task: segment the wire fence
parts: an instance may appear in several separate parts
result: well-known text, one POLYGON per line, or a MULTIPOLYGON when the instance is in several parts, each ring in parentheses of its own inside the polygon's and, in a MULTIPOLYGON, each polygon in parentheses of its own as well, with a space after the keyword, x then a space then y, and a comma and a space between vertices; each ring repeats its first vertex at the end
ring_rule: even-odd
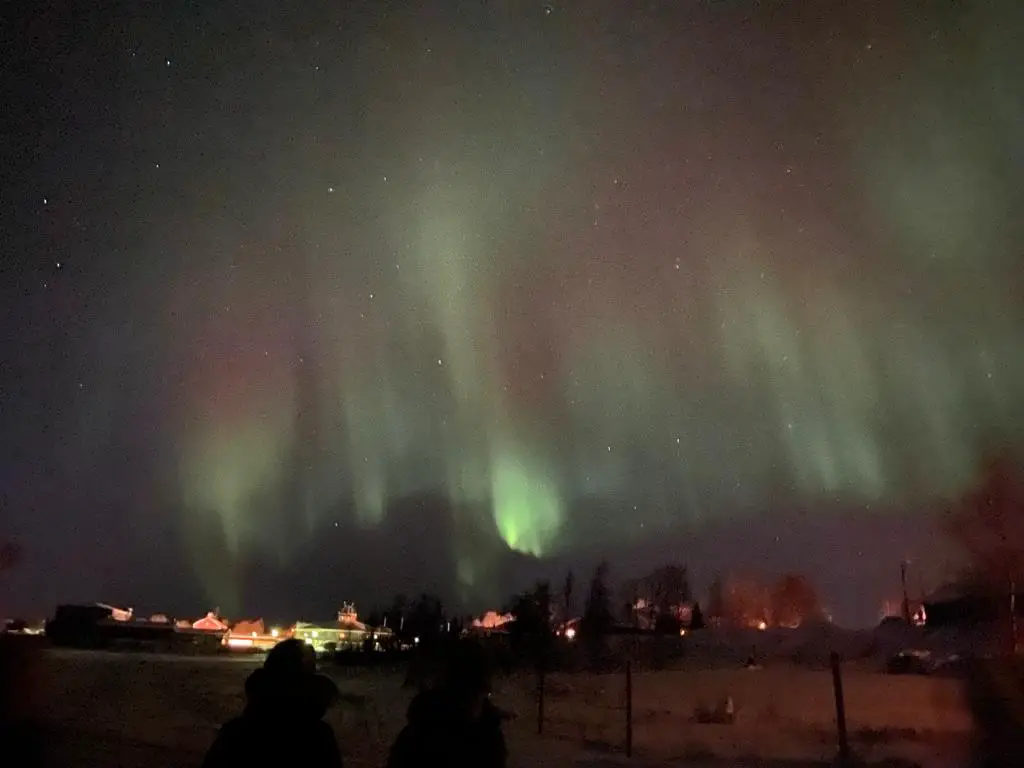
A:
POLYGON ((499 694, 520 702, 520 733, 533 732, 543 738, 574 742, 588 749, 625 755, 713 755, 724 751, 763 750, 828 758, 852 754, 885 756, 910 744, 915 750, 930 745, 963 746, 973 727, 957 680, 886 676, 845 664, 833 653, 828 669, 799 669, 789 665, 708 669, 640 670, 631 658, 597 673, 537 672, 533 681, 522 675, 510 678, 499 694))

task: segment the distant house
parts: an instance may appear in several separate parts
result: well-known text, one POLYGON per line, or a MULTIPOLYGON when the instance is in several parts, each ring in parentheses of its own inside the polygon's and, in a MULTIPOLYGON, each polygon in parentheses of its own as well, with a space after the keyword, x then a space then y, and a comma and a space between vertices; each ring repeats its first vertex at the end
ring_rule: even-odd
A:
MULTIPOLYGON (((908 610, 910 614, 911 622, 914 626, 924 626, 928 621, 928 610, 924 602, 917 600, 910 600, 908 604, 908 610)), ((903 619, 903 604, 902 599, 889 599, 884 601, 880 614, 880 620, 884 621, 888 619, 903 619)))
POLYGON ((191 625, 193 629, 202 631, 219 632, 224 632, 229 629, 228 624, 215 615, 214 612, 208 612, 205 617, 198 620, 191 625))
POLYGON ((168 622, 156 622, 143 619, 132 619, 130 610, 118 609, 102 603, 83 606, 65 605, 58 606, 55 617, 47 623, 46 632, 54 644, 60 646, 84 647, 129 646, 134 647, 165 648, 175 645, 178 638, 173 626, 168 622))
POLYGON ((337 614, 337 619, 339 627, 343 629, 362 631, 367 631, 367 625, 358 620, 358 615, 353 604, 347 602, 337 614))
POLYGON ((151 623, 158 623, 165 624, 170 623, 169 617, 165 614, 158 613, 151 616, 149 620, 151 623))
MULTIPOLYGON (((629 608, 629 625, 642 630, 651 631, 660 625, 658 620, 662 612, 659 608, 650 601, 643 598, 637 598, 629 608)), ((689 627, 693 619, 694 601, 685 601, 678 604, 664 606, 668 616, 682 627, 689 627)))
POLYGON ((228 648, 238 651, 268 651, 283 639, 278 629, 273 629, 268 635, 263 619, 238 621, 225 636, 224 643, 228 648))
POLYGON ((255 619, 253 620, 243 620, 236 623, 231 629, 231 633, 235 635, 240 635, 261 636, 267 634, 264 623, 262 619, 255 619))
POLYGON ((509 613, 501 614, 495 611, 488 611, 480 617, 472 620, 471 629, 476 632, 487 633, 499 633, 506 632, 514 621, 513 615, 509 613))
POLYGON ((103 603, 96 603, 96 607, 109 611, 111 618, 116 621, 130 621, 133 616, 133 608, 122 609, 114 606, 103 603))
POLYGON ((375 649, 387 645, 394 635, 389 628, 376 628, 359 621, 353 605, 347 603, 338 614, 335 621, 313 622, 298 622, 293 631, 293 636, 307 643, 319 652, 328 652, 338 650, 363 650, 368 640, 375 649))

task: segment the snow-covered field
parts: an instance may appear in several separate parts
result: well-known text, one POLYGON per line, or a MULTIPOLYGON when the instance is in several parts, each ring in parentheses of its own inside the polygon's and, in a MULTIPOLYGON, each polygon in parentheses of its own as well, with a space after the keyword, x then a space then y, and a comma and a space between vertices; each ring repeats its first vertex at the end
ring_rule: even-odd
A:
MULTIPOLYGON (((57 734, 52 751, 54 765, 176 766, 196 765, 219 724, 239 711, 243 703, 242 682, 260 660, 241 657, 221 659, 166 657, 152 655, 49 651, 40 709, 57 734)), ((634 756, 629 765, 797 765, 796 761, 829 760, 835 753, 834 705, 829 673, 780 663, 759 670, 686 668, 634 675, 634 756), (693 723, 694 710, 701 705, 712 705, 731 696, 737 713, 734 725, 693 723)), ((855 752, 871 760, 900 756, 929 767, 962 765, 963 746, 972 723, 961 702, 960 683, 952 679, 889 676, 850 667, 844 677, 849 728, 855 752)), ((591 765, 624 764, 624 675, 552 675, 547 681, 545 733, 537 737, 536 680, 528 674, 500 680, 495 698, 520 716, 507 727, 514 765, 591 765)), ((382 765, 390 741, 401 727, 410 693, 402 689, 403 670, 327 669, 343 693, 343 700, 329 715, 348 765, 382 765)))

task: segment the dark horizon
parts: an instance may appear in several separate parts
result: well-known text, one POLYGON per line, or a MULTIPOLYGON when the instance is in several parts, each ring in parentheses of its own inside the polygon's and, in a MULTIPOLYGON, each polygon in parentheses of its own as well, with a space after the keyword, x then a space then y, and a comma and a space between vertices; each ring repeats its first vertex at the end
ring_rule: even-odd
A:
POLYGON ((987 451, 1024 458, 1024 150, 1024 7, 1020 3, 832 2, 440 2, 87 3, 76 0, 11 9, 1 32, 12 66, 5 72, 0 211, 0 537, 21 543, 25 561, 0 581, 0 614, 76 599, 125 600, 160 611, 235 604, 243 612, 319 612, 344 600, 385 604, 395 592, 438 591, 450 605, 490 607, 534 579, 573 564, 582 583, 601 557, 624 575, 661 562, 689 564, 701 589, 716 570, 806 573, 842 624, 870 623, 904 557, 935 583, 955 557, 938 515, 971 486, 987 451))
MULTIPOLYGON (((851 510, 831 509, 809 520, 807 511, 781 512, 752 519, 738 511, 723 520, 700 527, 658 532, 619 544, 614 559, 601 546, 539 559, 505 548, 495 530, 478 531, 479 543, 496 551, 489 585, 469 600, 459 599, 461 585, 450 567, 451 553, 440 535, 428 540, 435 547, 408 557, 423 540, 423 528, 408 524, 409 511, 445 502, 435 494, 398 500, 388 528, 366 530, 331 526, 309 542, 290 565, 282 568, 268 563, 268 553, 254 553, 250 560, 201 576, 191 573, 192 562, 178 555, 180 542, 164 541, 165 549, 131 552, 70 587, 59 587, 48 594, 47 616, 60 603, 103 601, 135 609, 140 618, 156 613, 194 619, 219 606, 230 619, 260 616, 277 621, 332 617, 343 602, 354 602, 361 615, 388 608, 397 594, 412 599, 423 593, 438 595, 450 615, 477 615, 487 610, 501 610, 514 594, 548 579, 557 592, 568 570, 574 571, 579 609, 596 566, 604 560, 610 567, 610 586, 617 599, 621 583, 669 563, 687 566, 695 599, 704 604, 711 581, 719 575, 751 578, 767 586, 784 573, 807 574, 827 610, 842 627, 858 628, 876 624, 884 601, 900 597, 899 564, 908 560, 910 596, 915 600, 956 579, 961 558, 951 541, 934 550, 929 529, 941 524, 944 507, 894 515, 892 510, 862 510, 873 518, 860 524, 870 545, 867 550, 847 549, 843 537, 851 510), (377 568, 353 567, 343 558, 347 547, 378 551, 377 568), (771 548, 779 529, 806 549, 799 569, 784 548, 771 548)), ((34 569, 30 550, 25 568, 7 575, 8 605, 19 606, 18 597, 32 592, 24 577, 34 569)), ((22 602, 18 617, 44 618, 35 605, 22 602)))

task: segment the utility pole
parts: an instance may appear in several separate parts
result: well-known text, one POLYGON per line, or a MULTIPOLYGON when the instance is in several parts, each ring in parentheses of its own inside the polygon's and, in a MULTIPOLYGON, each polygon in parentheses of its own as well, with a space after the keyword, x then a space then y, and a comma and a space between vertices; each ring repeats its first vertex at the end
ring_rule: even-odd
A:
POLYGON ((1009 585, 1010 589, 1009 599, 1010 619, 1011 643, 1012 652, 1016 654, 1018 650, 1018 635, 1017 626, 1016 603, 1016 581, 1011 577, 1009 585))
POLYGON ((901 561, 902 607, 902 613, 905 621, 909 626, 912 622, 907 584, 907 568, 908 564, 906 560, 901 561))

